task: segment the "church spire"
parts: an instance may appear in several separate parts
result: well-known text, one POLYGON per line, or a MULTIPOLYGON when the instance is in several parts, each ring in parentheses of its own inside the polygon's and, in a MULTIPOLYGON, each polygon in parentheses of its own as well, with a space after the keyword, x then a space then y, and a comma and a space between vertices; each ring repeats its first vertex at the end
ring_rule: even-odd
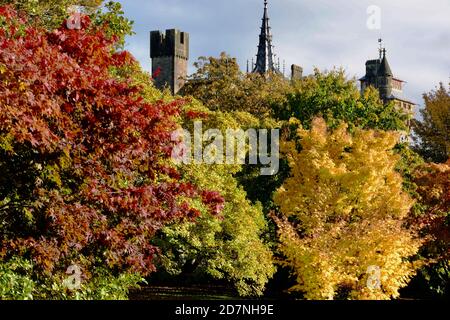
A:
POLYGON ((269 25, 268 8, 268 1, 264 0, 264 14, 263 14, 261 30, 259 37, 259 43, 258 48, 257 59, 256 64, 253 70, 253 73, 257 73, 264 74, 270 71, 275 72, 279 72, 274 63, 274 56, 273 51, 271 29, 269 25))

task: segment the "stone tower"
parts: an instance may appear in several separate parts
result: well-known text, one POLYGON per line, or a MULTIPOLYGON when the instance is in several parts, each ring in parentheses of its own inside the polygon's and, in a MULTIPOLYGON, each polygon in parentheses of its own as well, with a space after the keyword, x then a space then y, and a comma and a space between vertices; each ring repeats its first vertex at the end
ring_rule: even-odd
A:
POLYGON ((303 68, 300 66, 294 64, 292 65, 291 66, 291 80, 293 80, 293 81, 302 79, 303 75, 303 68))
POLYGON ((164 32, 158 31, 152 31, 150 34, 150 55, 152 59, 152 72, 154 79, 155 86, 160 89, 168 86, 173 94, 177 94, 184 84, 187 76, 189 55, 189 34, 185 32, 181 32, 176 29, 171 29, 164 32))
MULTIPOLYGON (((364 77, 360 79, 361 85, 361 94, 364 94, 365 90, 370 86, 371 86, 379 90, 380 98, 386 105, 390 102, 394 102, 397 108, 412 116, 414 113, 415 104, 404 97, 403 88, 404 81, 399 79, 394 76, 387 59, 386 53, 386 49, 380 48, 379 59, 369 60, 366 63, 366 73, 364 77)), ((408 121, 408 127, 410 124, 408 121)))
POLYGON ((383 55, 378 69, 377 76, 378 87, 380 94, 381 99, 386 102, 393 96, 393 74, 390 67, 386 57, 386 51, 384 48, 382 51, 383 55))
POLYGON ((366 63, 366 73, 364 77, 360 79, 361 85, 361 94, 363 94, 368 87, 371 86, 379 90, 381 100, 385 103, 388 103, 393 100, 398 106, 411 112, 415 104, 411 102, 403 97, 403 87, 404 81, 399 79, 394 76, 387 59, 386 53, 386 49, 380 49, 380 55, 379 59, 369 60, 366 63))

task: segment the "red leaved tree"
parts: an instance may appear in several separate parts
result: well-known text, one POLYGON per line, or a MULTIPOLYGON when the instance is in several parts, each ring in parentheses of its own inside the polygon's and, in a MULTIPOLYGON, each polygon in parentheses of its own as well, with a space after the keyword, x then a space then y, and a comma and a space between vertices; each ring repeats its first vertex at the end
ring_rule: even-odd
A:
MULTIPOLYGON (((414 181, 416 184, 420 202, 425 208, 425 213, 416 218, 416 222, 425 233, 430 236, 425 248, 428 254, 435 258, 439 258, 450 262, 450 159, 444 164, 427 163, 417 169, 414 175, 414 181)), ((450 276, 450 264, 447 268, 450 276)))
POLYGON ((96 266, 102 266, 116 272, 136 272, 145 275, 154 270, 153 258, 158 249, 150 245, 150 241, 162 226, 179 218, 194 218, 198 212, 189 205, 189 199, 198 199, 212 208, 219 208, 223 200, 217 193, 199 190, 195 186, 180 183, 178 174, 169 163, 172 149, 171 133, 177 126, 174 118, 180 111, 180 102, 148 104, 141 97, 141 88, 111 75, 111 69, 124 67, 136 63, 128 52, 114 52, 114 39, 110 40, 101 29, 91 27, 89 17, 82 17, 82 30, 70 30, 64 27, 51 33, 42 29, 26 27, 23 19, 9 7, 0 7, 0 261, 18 255, 31 259, 43 273, 62 273, 70 264, 77 263, 87 273, 96 266))
POLYGON ((420 203, 424 209, 424 214, 413 218, 413 222, 420 228, 422 233, 427 235, 427 240, 421 250, 421 255, 428 259, 429 265, 422 269, 422 274, 421 278, 426 281, 426 285, 431 289, 433 293, 443 296, 450 294, 450 159, 444 164, 427 163, 419 167, 414 174, 414 181, 416 185, 420 203))

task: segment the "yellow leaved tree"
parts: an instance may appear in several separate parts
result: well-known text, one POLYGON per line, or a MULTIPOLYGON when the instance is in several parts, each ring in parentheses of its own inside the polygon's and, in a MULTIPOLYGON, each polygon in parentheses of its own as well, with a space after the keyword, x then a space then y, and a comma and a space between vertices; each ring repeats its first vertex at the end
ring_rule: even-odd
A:
POLYGON ((280 249, 283 256, 281 263, 292 268, 298 282, 291 290, 302 292, 307 299, 388 299, 398 297, 400 288, 406 285, 417 269, 417 264, 409 259, 418 252, 421 242, 416 236, 416 232, 405 227, 405 219, 413 202, 402 190, 402 177, 394 170, 399 158, 391 151, 399 139, 395 132, 389 132, 357 129, 352 135, 348 133, 346 124, 330 133, 323 119, 314 119, 311 130, 300 129, 298 133, 302 150, 298 152, 296 143, 291 141, 283 144, 282 149, 287 154, 291 170, 291 176, 275 194, 274 199, 282 214, 274 218, 278 226, 280 249))

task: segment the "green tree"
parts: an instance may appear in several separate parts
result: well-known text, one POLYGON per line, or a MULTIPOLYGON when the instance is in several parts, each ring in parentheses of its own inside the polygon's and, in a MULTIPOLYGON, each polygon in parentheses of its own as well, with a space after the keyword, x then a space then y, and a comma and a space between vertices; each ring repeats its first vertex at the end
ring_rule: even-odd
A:
MULTIPOLYGON (((195 221, 181 221, 163 229, 160 240, 155 243, 162 248, 161 262, 164 269, 171 275, 185 277, 188 272, 190 279, 214 279, 233 285, 241 296, 258 296, 264 293, 265 286, 275 271, 269 246, 263 241, 263 236, 267 229, 267 224, 260 204, 253 204, 247 199, 245 191, 238 184, 234 175, 242 169, 242 165, 220 164, 193 164, 181 165, 180 170, 185 180, 218 192, 225 200, 224 207, 220 216, 212 216, 203 208, 201 217, 195 221)), ((222 131, 225 137, 225 129, 244 129, 258 127, 260 122, 254 117, 244 112, 213 112, 209 111, 194 101, 189 106, 190 112, 204 114, 203 125, 205 130, 212 128, 216 128, 222 131)), ((182 127, 192 129, 192 120, 185 119, 182 127)))
MULTIPOLYGON (((295 81, 291 84, 291 88, 285 91, 286 99, 272 105, 274 116, 281 121, 282 137, 285 141, 295 139, 296 128, 300 125, 309 129, 312 119, 318 116, 322 116, 330 128, 337 128, 342 121, 347 123, 351 132, 354 128, 392 130, 406 130, 407 115, 397 111, 393 104, 385 105, 380 101, 378 90, 371 88, 365 91, 362 97, 354 80, 347 80, 344 70, 333 70, 329 72, 320 72, 317 68, 314 74, 295 81)), ((269 196, 278 188, 289 174, 289 169, 286 159, 282 158, 280 162, 280 171, 278 175, 271 177, 259 176, 254 167, 247 167, 239 174, 239 178, 250 198, 255 201, 261 201, 267 211, 275 208, 269 196)), ((411 164, 419 159, 411 153, 407 146, 398 145, 397 151, 403 155, 397 169, 406 176, 410 176, 411 164)), ((414 190, 412 183, 405 182, 405 187, 414 190)))
POLYGON ((278 106, 276 110, 276 116, 281 119, 288 120, 292 117, 297 118, 305 128, 309 128, 312 120, 316 117, 323 117, 330 128, 335 128, 342 122, 346 122, 349 126, 350 131, 354 128, 372 129, 393 130, 406 130, 407 115, 397 110, 393 103, 385 105, 380 101, 378 91, 372 88, 365 91, 364 95, 361 95, 357 88, 355 80, 348 80, 343 69, 321 73, 317 68, 314 74, 294 82, 293 89, 287 96, 287 103, 278 106))
MULTIPOLYGON (((260 296, 264 291, 265 286, 274 273, 274 267, 269 246, 266 242, 267 222, 259 204, 252 204, 234 176, 242 170, 243 165, 219 164, 191 164, 178 164, 178 169, 185 182, 198 184, 220 193, 225 199, 224 208, 219 216, 210 215, 206 206, 196 203, 198 209, 203 213, 194 221, 187 219, 180 220, 163 229, 155 243, 160 249, 158 273, 150 277, 147 281, 174 281, 178 284, 182 281, 188 281, 188 284, 216 281, 233 286, 241 296, 260 296)), ((195 99, 185 98, 185 116, 178 118, 179 126, 193 133, 193 122, 201 119, 204 131, 212 128, 221 130, 225 136, 225 129, 267 128, 277 126, 271 119, 260 120, 250 114, 240 111, 229 112, 211 111, 195 99)), ((114 73, 121 78, 133 78, 134 83, 138 85, 147 84, 151 76, 136 65, 126 68, 116 69, 114 73)), ((173 103, 177 101, 168 91, 161 92, 153 86, 143 85, 143 98, 149 103, 173 103)))
POLYGON ((91 17, 91 18, 96 29, 100 27, 104 29, 108 37, 116 37, 116 49, 123 49, 125 42, 125 37, 134 34, 133 27, 134 22, 126 18, 122 9, 122 5, 118 2, 112 1, 108 1, 101 7, 86 13, 91 17))
POLYGON ((414 139, 416 143, 415 150, 423 156, 426 160, 441 163, 446 162, 450 155, 450 88, 446 89, 442 82, 437 89, 423 95, 425 103, 425 108, 421 110, 422 120, 413 120, 414 139))
MULTIPOLYGON (((264 77, 258 74, 247 74, 241 71, 236 60, 223 52, 218 58, 212 57, 200 57, 195 64, 197 71, 190 77, 188 82, 182 90, 182 94, 186 96, 192 96, 200 101, 209 109, 215 111, 244 111, 262 120, 258 128, 269 129, 282 125, 273 119, 274 107, 285 103, 287 94, 291 89, 291 82, 280 75, 274 74, 264 77)), ((286 174, 286 163, 282 161, 281 175, 269 176, 260 176, 260 167, 244 165, 242 169, 235 174, 240 184, 244 187, 249 199, 255 203, 260 201, 265 208, 271 206, 271 193, 280 186, 286 174)))
POLYGON ((276 104, 281 104, 285 100, 285 96, 290 87, 290 83, 280 75, 272 74, 268 77, 263 77, 258 74, 247 74, 241 71, 236 60, 223 52, 218 58, 212 57, 201 57, 194 64, 197 70, 188 80, 181 93, 186 96, 192 96, 200 101, 211 110, 230 111, 245 111, 259 118, 264 118, 273 115, 272 106, 276 104))
POLYGON ((33 299, 33 292, 35 288, 35 283, 31 278, 32 263, 24 259, 14 258, 9 260, 7 263, 0 261, 0 300, 29 300, 33 299))
POLYGON ((69 8, 72 6, 82 6, 87 13, 97 9, 102 4, 102 0, 0 0, 0 5, 11 5, 18 11, 26 13, 30 18, 28 23, 35 25, 39 25, 44 26, 50 29, 55 29, 61 26, 62 22, 69 16, 69 8))
POLYGON ((116 44, 116 48, 122 48, 125 42, 125 36, 133 34, 133 22, 124 17, 121 4, 119 2, 98 0, 0 0, 0 5, 11 5, 18 11, 27 15, 27 23, 32 26, 39 26, 51 30, 59 28, 62 24, 71 14, 71 10, 74 5, 81 9, 81 13, 89 16, 93 20, 92 27, 92 31, 98 30, 100 26, 105 33, 110 37, 114 36, 118 37, 116 44))

